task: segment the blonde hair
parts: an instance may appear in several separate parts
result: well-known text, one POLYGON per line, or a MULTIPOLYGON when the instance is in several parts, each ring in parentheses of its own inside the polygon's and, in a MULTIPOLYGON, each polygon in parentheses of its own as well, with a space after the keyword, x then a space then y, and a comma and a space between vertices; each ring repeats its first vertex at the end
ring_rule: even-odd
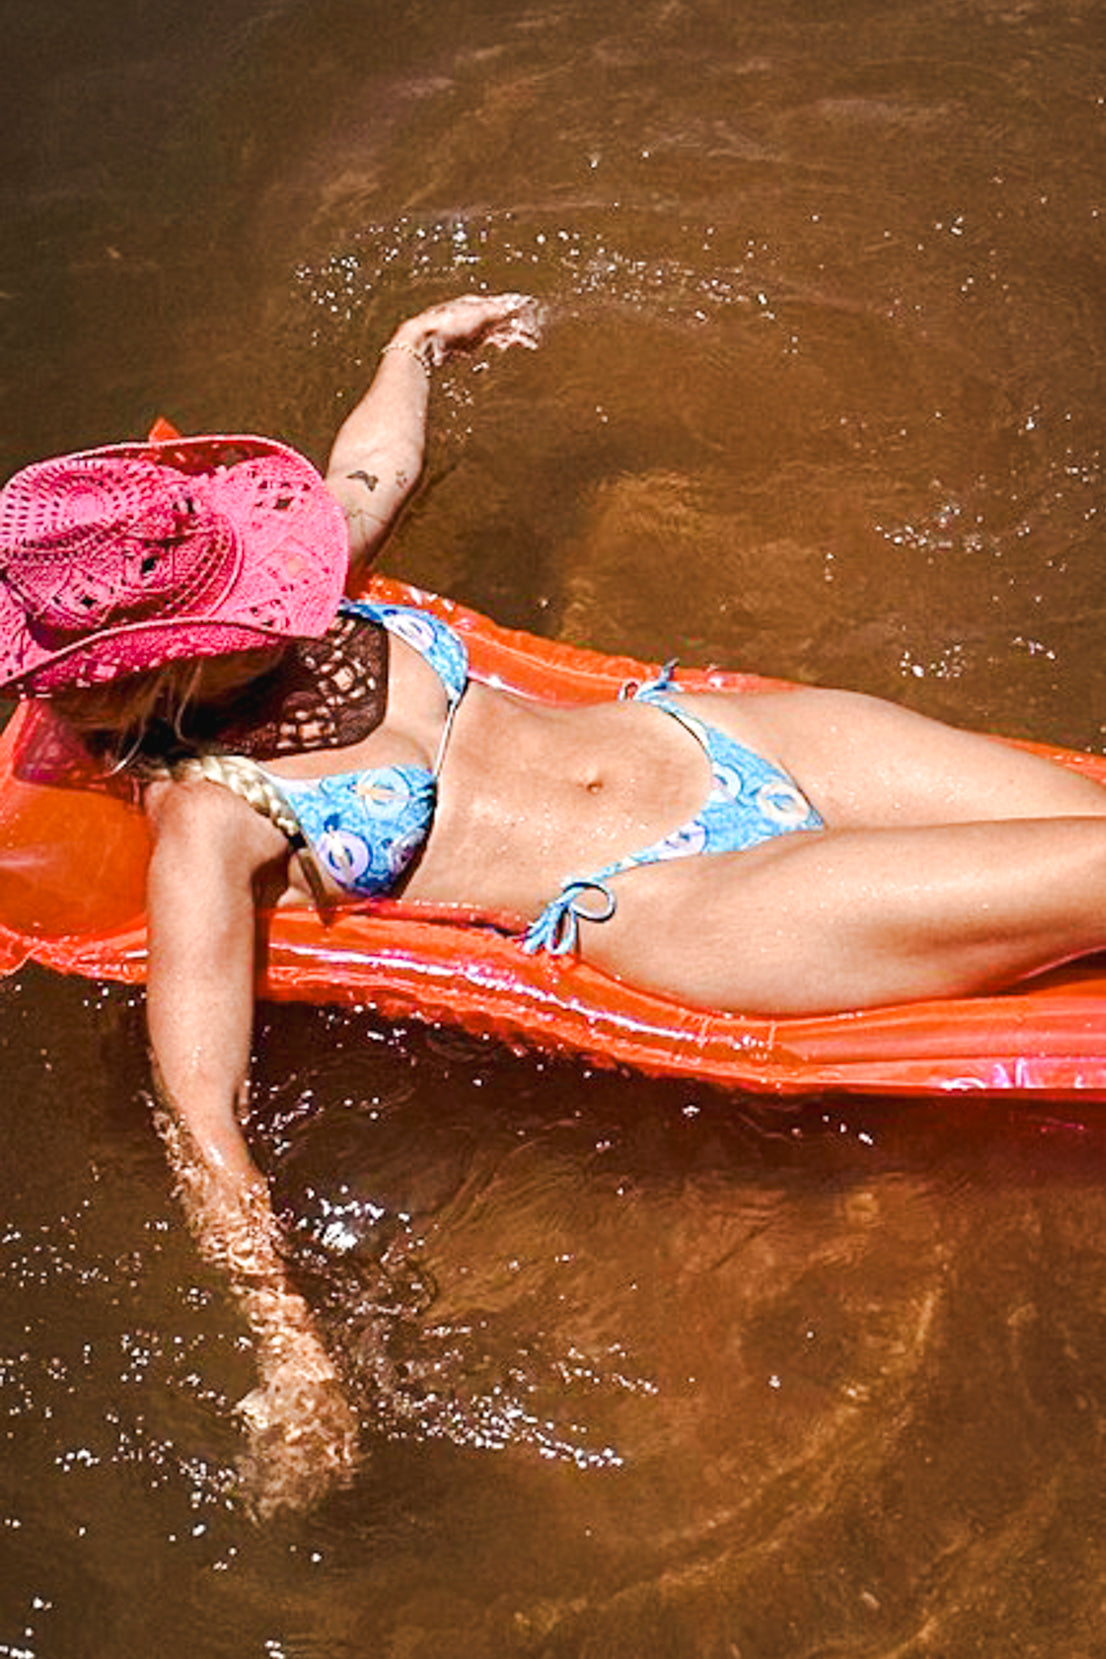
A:
POLYGON ((166 740, 189 743, 186 723, 190 712, 217 701, 257 679, 273 665, 273 651, 252 650, 208 658, 191 657, 168 662, 159 667, 103 683, 55 693, 50 702, 102 758, 114 757, 116 770, 122 770, 142 753, 148 737, 157 732, 163 747, 166 740))

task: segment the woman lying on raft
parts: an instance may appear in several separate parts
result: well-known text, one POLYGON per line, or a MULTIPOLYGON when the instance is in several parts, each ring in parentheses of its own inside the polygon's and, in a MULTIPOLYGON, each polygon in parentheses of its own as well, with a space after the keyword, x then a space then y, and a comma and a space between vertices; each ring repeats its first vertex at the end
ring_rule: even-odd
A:
POLYGON ((13 478, 0 495, 0 685, 53 700, 108 770, 129 770, 141 784, 150 825, 148 1020, 170 1144, 201 1245, 231 1266, 256 1333, 262 1386, 244 1403, 265 1461, 254 1468, 261 1507, 299 1499, 352 1464, 354 1426, 305 1306, 287 1284, 267 1196, 241 1131, 251 1043, 256 909, 279 903, 339 905, 386 893, 526 917, 520 950, 578 951, 608 972, 693 1004, 751 1012, 814 1013, 992 989, 1106 944, 1106 792, 1070 771, 861 695, 815 689, 756 695, 684 692, 670 672, 615 702, 552 707, 468 680, 463 640, 444 622, 415 609, 348 602, 414 488, 422 466, 430 374, 452 351, 538 342, 533 302, 509 295, 464 297, 408 320, 384 349, 374 382, 337 434, 324 483, 300 455, 268 440, 214 438, 103 449, 36 464, 13 478))

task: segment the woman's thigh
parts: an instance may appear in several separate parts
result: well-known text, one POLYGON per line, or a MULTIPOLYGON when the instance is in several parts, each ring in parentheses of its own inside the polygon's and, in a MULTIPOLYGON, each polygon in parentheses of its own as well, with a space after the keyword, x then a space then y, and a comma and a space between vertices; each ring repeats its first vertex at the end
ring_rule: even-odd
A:
POLYGON ((843 828, 957 824, 995 819, 1106 815, 1106 790, 1089 779, 1035 755, 982 735, 962 731, 882 700, 855 693, 812 688, 733 699, 712 695, 710 717, 728 726, 726 703, 733 708, 733 735, 748 743, 750 736, 791 773, 831 827, 843 828))
POLYGON ((744 1012, 809 1014, 980 991, 1006 984, 1073 956, 1106 948, 1106 819, 1090 817, 875 830, 798 833, 741 853, 683 859, 629 871, 612 882, 618 905, 611 922, 582 924, 583 954, 608 971, 693 1004, 744 1012))

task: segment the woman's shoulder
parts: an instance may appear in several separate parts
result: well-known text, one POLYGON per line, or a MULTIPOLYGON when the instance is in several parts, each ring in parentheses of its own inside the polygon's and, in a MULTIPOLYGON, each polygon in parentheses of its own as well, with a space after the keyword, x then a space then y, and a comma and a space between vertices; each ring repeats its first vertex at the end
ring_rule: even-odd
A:
POLYGON ((276 826, 224 783, 199 773, 149 781, 143 789, 143 807, 155 847, 171 846, 190 858, 208 853, 221 859, 232 858, 255 870, 288 850, 288 841, 276 826))

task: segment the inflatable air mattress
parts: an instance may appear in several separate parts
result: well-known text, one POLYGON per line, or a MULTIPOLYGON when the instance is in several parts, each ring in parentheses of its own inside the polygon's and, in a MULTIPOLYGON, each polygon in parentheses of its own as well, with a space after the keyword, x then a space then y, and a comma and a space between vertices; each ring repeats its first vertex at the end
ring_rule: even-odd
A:
MULTIPOLYGON (((513 1045, 741 1089, 791 1094, 821 1090, 933 1093, 977 1091, 1106 1100, 1106 957, 1080 962, 1003 994, 821 1017, 774 1019, 704 1011, 640 991, 576 960, 522 954, 511 921, 395 901, 370 901, 324 924, 312 910, 282 909, 268 918, 257 993, 264 998, 371 1006, 387 1017, 454 1023, 513 1045)), ((20 707, 0 739, 0 971, 11 972, 30 960, 61 972, 136 984, 145 976, 144 880, 148 846, 142 813, 122 789, 91 780, 47 706, 20 707)), ((373 598, 412 603, 437 611, 465 636, 475 677, 519 692, 564 701, 609 698, 628 679, 644 679, 656 669, 628 659, 609 658, 506 631, 457 604, 378 577, 367 590, 373 598)), ((681 682, 702 688, 778 689, 781 683, 739 674, 681 669, 681 682)), ((1106 759, 1034 746, 1039 752, 1106 783, 1106 759)))

